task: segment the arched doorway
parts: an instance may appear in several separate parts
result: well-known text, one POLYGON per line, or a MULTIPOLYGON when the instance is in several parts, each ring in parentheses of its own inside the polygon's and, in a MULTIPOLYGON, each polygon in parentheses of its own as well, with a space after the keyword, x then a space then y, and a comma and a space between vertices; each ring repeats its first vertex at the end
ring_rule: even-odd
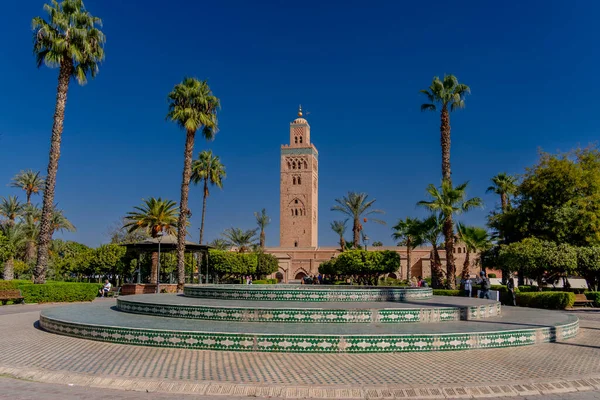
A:
POLYGON ((388 276, 388 278, 397 279, 397 275, 394 273, 389 273, 388 276))
POLYGON ((295 275, 294 279, 297 280, 301 280, 306 276, 308 275, 305 272, 301 271, 300 271, 295 275))
POLYGON ((283 273, 279 271, 275 274, 275 278, 276 278, 278 283, 279 283, 283 282, 284 278, 283 273))

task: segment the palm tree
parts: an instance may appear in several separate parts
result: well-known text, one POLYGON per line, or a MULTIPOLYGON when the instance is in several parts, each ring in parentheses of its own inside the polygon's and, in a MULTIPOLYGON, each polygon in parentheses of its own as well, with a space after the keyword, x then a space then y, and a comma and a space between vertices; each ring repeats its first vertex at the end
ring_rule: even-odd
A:
POLYGON ((455 262, 453 253, 454 245, 454 237, 453 216, 470 210, 476 207, 482 207, 483 203, 481 199, 476 197, 465 201, 467 182, 455 187, 454 188, 449 180, 443 180, 440 189, 436 188, 433 184, 428 185, 427 192, 431 200, 418 202, 418 205, 422 206, 433 212, 440 213, 443 220, 443 233, 445 241, 446 259, 446 275, 449 288, 455 289, 455 262))
POLYGON ((4 265, 3 280, 10 280, 14 279, 14 258, 18 248, 22 245, 24 238, 23 232, 21 224, 14 224, 6 223, 0 225, 0 232, 5 239, 5 243, 8 249, 8 255, 4 265))
POLYGON ((227 241, 225 239, 217 238, 210 242, 209 245, 217 250, 222 250, 220 251, 228 250, 230 246, 229 246, 227 241))
POLYGON ((204 186, 203 195, 203 203, 201 224, 199 244, 202 244, 205 220, 206 202, 209 195, 208 184, 210 184, 222 189, 222 182, 226 175, 225 168, 221 163, 219 157, 213 155, 212 151, 202 151, 199 155, 198 159, 193 161, 192 168, 191 181, 195 184, 202 182, 204 186))
POLYGON ((346 242, 344 238, 345 233, 347 228, 347 223, 347 219, 342 221, 340 220, 331 222, 331 228, 339 237, 340 248, 342 252, 344 252, 346 248, 346 242))
POLYGON ((51 238, 54 233, 58 231, 62 232, 64 231, 75 232, 76 230, 75 226, 66 218, 63 211, 59 209, 55 206, 52 214, 51 225, 51 238))
POLYGON ((239 228, 235 228, 227 228, 222 234, 226 242, 229 247, 235 246, 238 250, 238 252, 243 253, 256 244, 256 235, 259 229, 253 229, 244 231, 239 228))
POLYGON ((443 229, 443 220, 436 212, 424 220, 422 228, 423 239, 427 242, 431 244, 433 253, 433 261, 431 264, 432 286, 435 288, 440 287, 444 277, 441 260, 439 253, 440 242, 439 242, 443 229))
POLYGON ((51 239, 51 221, 54 204, 55 187, 68 88, 71 78, 75 78, 80 85, 84 85, 87 81, 87 76, 95 77, 98 71, 98 65, 104 58, 104 51, 105 35, 96 27, 101 25, 101 20, 91 15, 85 8, 82 0, 64 0, 60 2, 52 0, 50 4, 43 5, 48 15, 48 22, 41 17, 36 17, 32 19, 33 35, 33 48, 38 66, 59 67, 57 92, 46 181, 44 190, 43 207, 40 228, 37 265, 34 270, 34 283, 44 283, 48 259, 48 249, 51 239))
MULTIPOLYGON (((123 227, 127 229, 131 233, 137 230, 143 230, 153 238, 158 238, 160 231, 173 236, 176 232, 175 227, 177 223, 178 214, 178 210, 175 202, 170 200, 164 200, 161 198, 151 198, 147 200, 143 200, 143 205, 134 207, 134 211, 128 212, 125 218, 125 223, 123 227)), ((152 264, 150 280, 153 283, 157 281, 158 267, 158 253, 153 252, 152 257, 152 264)))
POLYGON ((434 76, 431 86, 427 89, 419 91, 428 98, 428 103, 421 104, 421 111, 437 111, 437 103, 441 108, 441 125, 440 127, 442 155, 442 178, 451 182, 450 149, 451 139, 450 112, 465 107, 464 99, 465 95, 470 93, 470 89, 467 85, 459 83, 457 78, 453 75, 445 75, 443 81, 434 76))
MULTIPOLYGON (((363 228, 360 222, 361 217, 364 217, 363 222, 367 221, 366 216, 374 214, 383 214, 383 210, 374 209, 370 209, 373 205, 376 199, 370 200, 368 202, 368 195, 364 193, 349 192, 347 196, 335 200, 337 204, 332 207, 331 210, 340 212, 353 219, 353 244, 355 248, 359 248, 360 238, 360 233, 363 228)), ((371 218, 372 221, 381 224, 385 224, 385 222, 379 219, 371 218)))
POLYGON ((264 230, 265 228, 271 221, 270 217, 266 214, 266 209, 263 208, 261 212, 255 212, 254 215, 255 215, 260 232, 260 248, 264 250, 265 244, 265 234, 264 230))
POLYGON ((35 260, 35 244, 38 238, 39 234, 39 227, 38 220, 33 212, 26 212, 22 220, 22 224, 23 232, 25 239, 25 248, 24 261, 28 264, 32 264, 35 260))
POLYGON ((461 223, 457 223, 457 237, 465 244, 466 250, 466 255, 461 276, 463 280, 468 279, 470 274, 470 253, 485 250, 490 247, 490 238, 488 232, 483 228, 471 226, 466 226, 461 223))
POLYGON ((19 202, 19 201, 17 196, 10 196, 7 198, 2 198, 0 202, 0 215, 8 219, 8 224, 15 225, 16 218, 22 215, 24 208, 23 204, 19 202))
POLYGON ((181 188, 180 210, 178 224, 177 264, 178 278, 177 291, 182 292, 185 281, 185 244, 187 219, 191 214, 188 205, 189 186, 192 170, 192 162, 195 134, 199 129, 206 140, 212 140, 218 129, 218 125, 216 112, 219 107, 219 99, 213 95, 206 81, 199 81, 194 78, 185 78, 181 83, 176 85, 168 95, 169 107, 167 118, 175 122, 186 131, 186 141, 184 153, 184 164, 181 188))
POLYGON ((423 234, 423 221, 416 218, 407 217, 403 220, 401 220, 392 228, 395 232, 391 235, 393 239, 399 241, 398 245, 406 246, 407 260, 407 269, 406 278, 409 283, 411 278, 412 256, 412 250, 418 246, 422 245, 425 241, 423 234))
POLYGON ((499 195, 501 200, 501 208, 502 212, 506 212, 510 205, 510 196, 514 195, 516 191, 517 187, 516 183, 517 181, 516 177, 509 175, 505 173, 499 173, 491 179, 493 184, 487 188, 486 193, 492 192, 499 195))
POLYGON ((40 172, 35 172, 32 170, 25 170, 27 171, 22 171, 14 177, 12 179, 10 186, 22 189, 26 192, 26 196, 27 204, 30 205, 31 203, 31 196, 34 194, 40 194, 43 190, 45 182, 44 178, 40 176, 40 172))

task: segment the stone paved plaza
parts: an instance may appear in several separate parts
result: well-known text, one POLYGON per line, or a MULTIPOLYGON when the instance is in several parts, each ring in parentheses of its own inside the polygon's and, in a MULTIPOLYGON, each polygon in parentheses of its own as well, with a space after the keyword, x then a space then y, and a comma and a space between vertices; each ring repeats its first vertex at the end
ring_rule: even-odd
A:
POLYGON ((518 348, 419 353, 355 354, 301 354, 225 352, 154 348, 97 342, 51 334, 35 328, 40 309, 49 307, 25 305, 0 307, 0 375, 23 380, 1 379, 3 390, 0 398, 96 398, 94 393, 107 397, 106 389, 111 390, 110 398, 150 398, 146 391, 157 398, 230 398, 251 396, 278 398, 459 398, 509 396, 534 396, 540 398, 591 399, 600 397, 596 391, 600 389, 600 311, 577 311, 581 328, 578 337, 561 342, 518 348), (33 384, 24 380, 40 382, 33 384))

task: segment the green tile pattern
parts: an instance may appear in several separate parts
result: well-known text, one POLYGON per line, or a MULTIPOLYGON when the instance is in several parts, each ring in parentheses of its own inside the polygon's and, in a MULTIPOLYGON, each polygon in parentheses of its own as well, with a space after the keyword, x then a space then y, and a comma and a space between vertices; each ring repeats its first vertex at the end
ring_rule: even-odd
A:
POLYGON ((137 302, 134 297, 117 298, 117 308, 122 311, 131 313, 140 314, 191 319, 245 322, 320 323, 416 323, 457 321, 461 319, 467 319, 464 315, 469 314, 468 319, 475 319, 499 316, 501 312, 501 305, 496 303, 474 307, 443 307, 379 309, 354 309, 348 310, 307 308, 303 309, 291 308, 266 308, 232 307, 224 306, 218 307, 199 304, 195 306, 176 304, 137 302))
POLYGON ((567 339, 576 335, 579 328, 579 321, 572 322, 552 327, 543 327, 531 329, 518 329, 493 332, 425 334, 371 335, 355 335, 249 334, 213 333, 192 331, 162 330, 121 327, 111 327, 99 325, 72 323, 48 317, 42 314, 40 318, 40 326, 47 331, 63 335, 107 342, 148 346, 210 350, 270 352, 339 353, 415 352, 512 347, 530 345, 567 339))
POLYGON ((295 286, 289 285, 222 285, 216 286, 208 285, 200 286, 184 286, 184 296, 201 298, 274 301, 335 302, 355 302, 404 301, 428 299, 432 297, 432 288, 396 288, 390 287, 376 288, 345 288, 321 286, 299 285, 295 286))

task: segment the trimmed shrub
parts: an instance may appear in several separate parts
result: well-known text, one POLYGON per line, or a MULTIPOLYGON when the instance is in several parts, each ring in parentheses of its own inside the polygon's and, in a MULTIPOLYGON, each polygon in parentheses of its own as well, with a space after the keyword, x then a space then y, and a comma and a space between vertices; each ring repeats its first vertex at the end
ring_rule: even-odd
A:
POLYGON ((490 273, 489 275, 488 273, 488 278, 497 278, 497 275, 494 273, 490 273))
POLYGON ((0 290, 12 290, 17 289, 21 286, 27 284, 32 284, 32 282, 27 280, 9 280, 11 281, 0 280, 0 290))
POLYGON ((70 302, 85 301, 91 301, 98 296, 98 291, 102 288, 103 284, 87 283, 59 283, 33 284, 30 283, 19 287, 26 303, 70 302))
POLYGON ((565 309, 569 307, 572 307, 575 301, 575 295, 570 292, 541 292, 533 293, 517 293, 516 295, 517 305, 525 307, 553 309, 565 309))
POLYGON ((538 292, 538 288, 537 286, 521 285, 522 286, 518 286, 519 292, 538 292))
POLYGON ((457 290, 437 289, 433 289, 433 295, 440 296, 462 296, 463 292, 461 290, 457 290))
POLYGON ((584 294, 588 300, 592 300, 595 302, 593 303, 595 307, 600 307, 600 292, 585 292, 584 294))
POLYGON ((276 279, 266 279, 264 280, 253 280, 252 283, 255 284, 275 284, 277 283, 276 279))

